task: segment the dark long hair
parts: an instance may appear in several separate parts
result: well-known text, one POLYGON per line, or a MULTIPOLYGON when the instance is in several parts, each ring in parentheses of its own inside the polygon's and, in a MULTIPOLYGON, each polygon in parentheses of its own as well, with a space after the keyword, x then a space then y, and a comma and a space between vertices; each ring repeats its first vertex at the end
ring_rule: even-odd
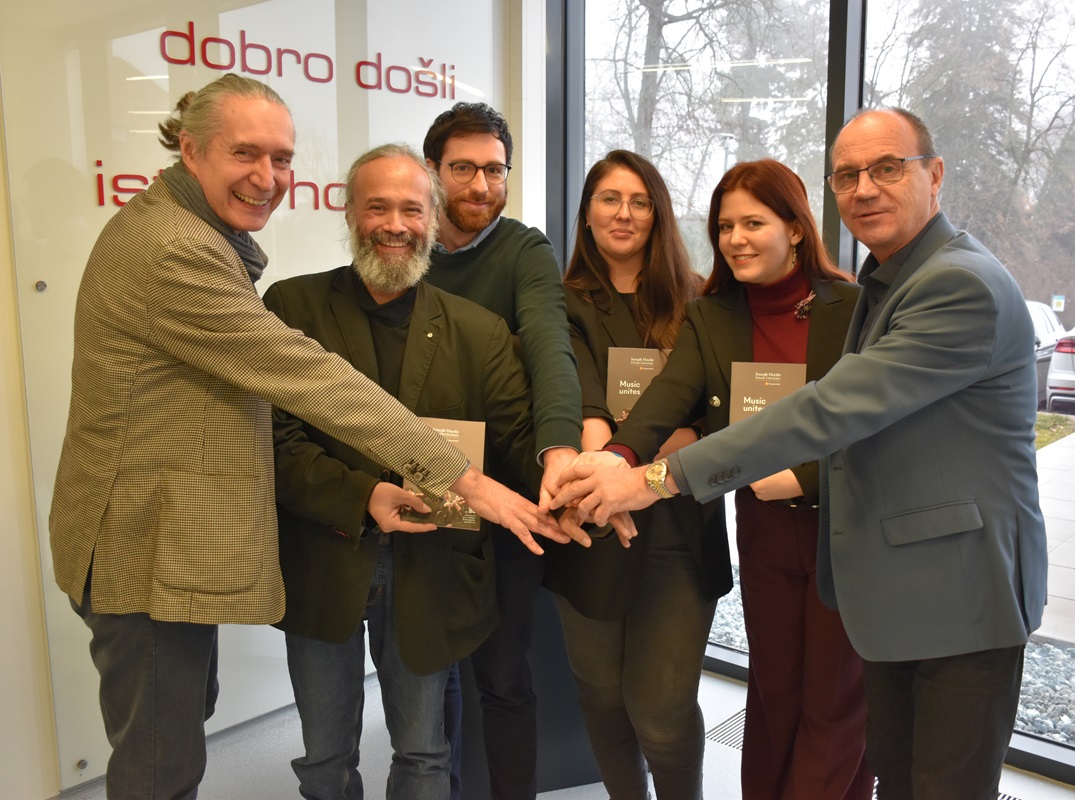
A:
POLYGON ((721 201, 726 193, 740 189, 748 192, 786 223, 800 226, 804 236, 796 246, 798 263, 808 280, 853 280, 850 276, 838 269, 825 249, 810 209, 805 186, 799 176, 784 164, 772 159, 762 160, 738 163, 728 170, 718 183, 712 195, 708 219, 708 233, 714 252, 714 263, 712 272, 702 289, 702 294, 716 294, 727 290, 736 284, 736 280, 732 271, 719 249, 719 217, 721 201))
POLYGON ((653 225, 645 248, 643 268, 639 276, 635 297, 635 314, 640 336, 647 347, 671 348, 684 318, 686 304, 698 294, 699 277, 693 272, 673 213, 671 200, 666 184, 653 164, 641 156, 627 150, 613 150, 591 167, 584 184, 576 224, 575 246, 565 276, 565 286, 593 295, 598 306, 609 308, 614 292, 607 263, 597 247, 592 231, 585 227, 586 209, 599 181, 617 167, 625 168, 639 177, 654 204, 653 225))

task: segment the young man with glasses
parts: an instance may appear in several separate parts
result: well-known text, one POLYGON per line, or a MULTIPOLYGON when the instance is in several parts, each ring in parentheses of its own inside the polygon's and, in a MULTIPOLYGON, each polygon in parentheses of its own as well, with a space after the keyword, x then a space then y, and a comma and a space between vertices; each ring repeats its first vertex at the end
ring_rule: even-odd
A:
MULTIPOLYGON (((436 118, 424 139, 423 150, 429 166, 436 170, 448 195, 427 279, 430 284, 474 301, 502 317, 513 335, 517 335, 531 383, 538 457, 544 469, 540 500, 546 507, 560 474, 581 448, 581 394, 569 338, 560 273, 551 243, 540 231, 501 215, 506 203, 508 173, 511 167, 512 139, 504 117, 484 103, 459 103, 436 118)), ((527 656, 532 636, 534 600, 543 576, 543 560, 508 541, 509 537, 493 534, 501 624, 470 657, 482 702, 484 738, 492 798, 518 800, 536 797, 536 703, 527 656)), ((459 718, 461 707, 457 698, 449 710, 449 724, 459 718)), ((487 473, 506 476, 496 463, 490 463, 487 473)))

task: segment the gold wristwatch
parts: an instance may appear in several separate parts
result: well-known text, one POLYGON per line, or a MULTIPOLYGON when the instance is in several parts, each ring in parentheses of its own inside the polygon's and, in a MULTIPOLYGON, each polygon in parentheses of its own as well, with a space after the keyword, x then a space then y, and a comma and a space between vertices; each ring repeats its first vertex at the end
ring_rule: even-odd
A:
POLYGON ((647 466, 644 474, 647 484, 651 490, 663 499, 667 499, 673 496, 667 487, 666 480, 668 473, 668 462, 664 459, 660 459, 647 466))

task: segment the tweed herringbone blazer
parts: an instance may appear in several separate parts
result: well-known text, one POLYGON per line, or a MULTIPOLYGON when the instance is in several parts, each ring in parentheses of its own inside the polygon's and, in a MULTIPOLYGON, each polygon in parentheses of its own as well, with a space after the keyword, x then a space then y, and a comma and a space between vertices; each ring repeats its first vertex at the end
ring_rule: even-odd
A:
POLYGON ((177 203, 160 181, 134 198, 107 223, 90 256, 76 301, 71 405, 50 514, 51 547, 57 583, 80 603, 92 564, 92 606, 99 613, 147 612, 157 620, 202 623, 270 623, 282 618, 285 595, 278 565, 270 404, 284 408, 436 492, 443 492, 463 472, 466 458, 345 361, 286 325, 264 307, 235 251, 219 233, 177 203))

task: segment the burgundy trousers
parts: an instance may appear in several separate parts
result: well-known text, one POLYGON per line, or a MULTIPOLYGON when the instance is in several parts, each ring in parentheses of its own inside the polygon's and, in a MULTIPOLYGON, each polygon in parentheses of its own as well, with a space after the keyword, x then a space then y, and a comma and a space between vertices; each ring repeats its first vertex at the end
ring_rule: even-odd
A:
POLYGON ((819 513, 811 507, 760 501, 748 487, 736 492, 739 568, 745 625, 750 653, 741 778, 743 800, 870 800, 874 781, 865 759, 866 708, 863 685, 863 663, 849 643, 838 613, 819 601, 815 579, 819 513))

